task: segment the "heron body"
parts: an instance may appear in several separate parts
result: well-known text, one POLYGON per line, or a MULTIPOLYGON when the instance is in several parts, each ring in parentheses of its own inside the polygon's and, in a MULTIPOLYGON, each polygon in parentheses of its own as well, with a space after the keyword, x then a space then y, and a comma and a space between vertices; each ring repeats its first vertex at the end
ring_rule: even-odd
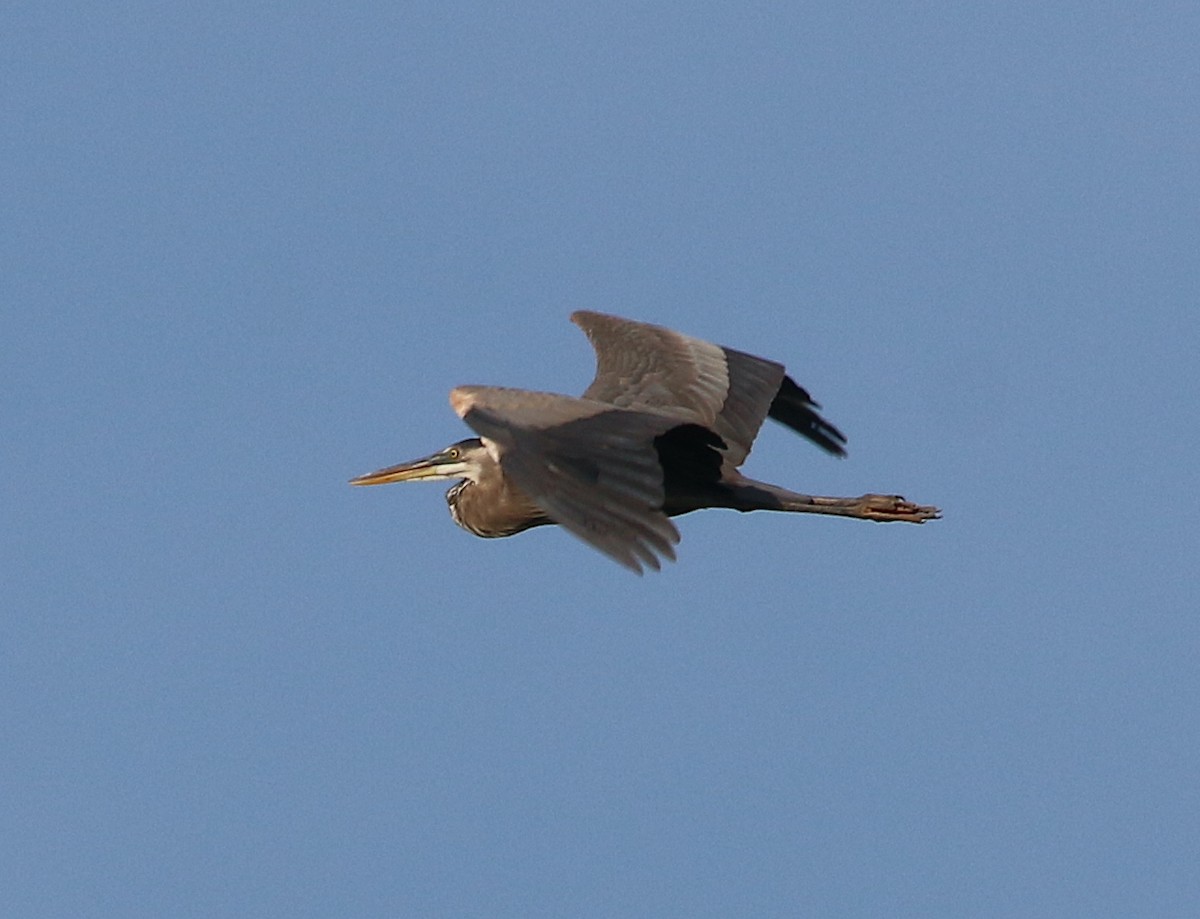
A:
POLYGON ((483 537, 510 536, 541 524, 558 524, 630 569, 659 568, 663 558, 673 559, 679 533, 669 518, 703 508, 821 513, 872 520, 921 523, 939 516, 937 508, 912 504, 898 496, 870 494, 851 499, 810 496, 744 477, 739 470, 763 422, 768 417, 794 430, 833 455, 844 455, 845 436, 817 412, 819 407, 778 363, 705 342, 662 327, 590 312, 577 312, 570 318, 586 332, 597 354, 597 376, 581 398, 500 387, 464 386, 451 391, 451 406, 479 436, 459 442, 432 456, 379 470, 351 480, 356 486, 426 479, 459 479, 446 495, 453 520, 466 530, 483 537))

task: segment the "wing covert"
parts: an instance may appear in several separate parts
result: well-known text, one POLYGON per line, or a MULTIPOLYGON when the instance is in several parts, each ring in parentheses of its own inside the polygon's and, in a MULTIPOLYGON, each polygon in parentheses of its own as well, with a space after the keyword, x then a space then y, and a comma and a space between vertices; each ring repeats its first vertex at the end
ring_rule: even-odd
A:
MULTIPOLYGON (((726 464, 736 468, 744 461, 762 424, 772 409, 788 379, 781 364, 688 336, 663 327, 587 311, 574 312, 570 318, 585 331, 597 355, 597 373, 583 397, 628 408, 650 408, 679 414, 680 419, 702 424, 716 432, 727 443, 726 464)), ((830 449, 810 432, 819 428, 806 416, 800 428, 783 418, 776 419, 830 449)))
POLYGON ((680 534, 662 510, 664 498, 663 477, 653 439, 681 423, 677 418, 663 414, 623 409, 599 402, 546 393, 488 387, 456 387, 450 399, 457 413, 478 433, 507 476, 551 518, 578 537, 639 574, 645 565, 659 570, 662 558, 673 559, 680 534))

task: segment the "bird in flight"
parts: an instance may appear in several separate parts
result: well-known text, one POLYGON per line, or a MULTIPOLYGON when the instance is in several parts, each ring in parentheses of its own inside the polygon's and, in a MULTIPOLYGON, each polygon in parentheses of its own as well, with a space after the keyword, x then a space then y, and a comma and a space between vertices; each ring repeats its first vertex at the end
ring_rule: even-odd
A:
POLYGON ((421 480, 459 480, 445 495, 454 522, 479 537, 506 537, 544 524, 557 524, 631 570, 660 569, 662 558, 673 560, 680 533, 669 518, 708 507, 824 514, 882 522, 924 523, 941 515, 936 507, 913 504, 896 495, 870 494, 849 498, 805 495, 746 477, 739 471, 763 422, 768 417, 799 433, 832 455, 845 456, 845 436, 817 412, 819 405, 775 362, 693 338, 667 328, 582 310, 569 317, 586 332, 597 355, 597 373, 582 397, 496 387, 461 386, 450 391, 451 406, 476 434, 428 457, 381 469, 350 480, 354 486, 421 480))

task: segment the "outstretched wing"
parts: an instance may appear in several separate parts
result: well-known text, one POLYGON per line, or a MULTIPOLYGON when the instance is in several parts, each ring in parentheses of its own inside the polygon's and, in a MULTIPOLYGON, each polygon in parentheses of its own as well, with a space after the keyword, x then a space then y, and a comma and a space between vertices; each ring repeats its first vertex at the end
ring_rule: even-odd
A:
POLYGON ((585 331, 597 355, 597 373, 583 398, 634 409, 650 409, 677 415, 680 419, 708 426, 727 443, 726 463, 735 468, 744 461, 765 418, 769 416, 795 430, 829 452, 843 456, 845 436, 816 412, 818 407, 805 390, 798 386, 778 363, 703 341, 663 327, 580 310, 570 318, 585 331))
POLYGON ((664 498, 663 473, 654 444, 655 438, 682 424, 678 417, 654 412, 625 409, 597 401, 514 389, 468 386, 453 389, 450 402, 458 414, 479 435, 504 472, 547 515, 575 535, 639 574, 645 565, 659 570, 662 558, 674 559, 679 533, 662 510, 664 498))

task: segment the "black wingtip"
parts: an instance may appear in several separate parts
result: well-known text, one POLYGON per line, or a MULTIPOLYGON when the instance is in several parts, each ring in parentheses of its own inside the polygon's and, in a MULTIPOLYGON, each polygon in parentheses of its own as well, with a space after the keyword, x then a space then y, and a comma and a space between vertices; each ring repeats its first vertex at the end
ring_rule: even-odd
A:
POLYGON ((848 454, 844 446, 848 439, 838 428, 826 420, 816 411, 819 407, 806 390, 799 386, 789 377, 785 376, 768 412, 769 417, 797 432, 832 455, 842 458, 848 454))

